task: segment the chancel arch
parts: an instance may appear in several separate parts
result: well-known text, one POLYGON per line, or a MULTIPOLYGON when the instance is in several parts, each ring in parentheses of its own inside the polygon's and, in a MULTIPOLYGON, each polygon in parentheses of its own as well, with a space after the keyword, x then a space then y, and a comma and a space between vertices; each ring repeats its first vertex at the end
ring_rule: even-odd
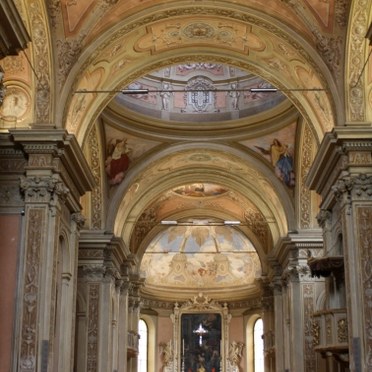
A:
POLYGON ((75 93, 81 90, 119 90, 152 71, 174 64, 203 61, 229 64, 259 75, 280 89, 307 89, 311 86, 321 90, 313 93, 290 91, 286 93, 297 108, 312 126, 318 138, 322 138, 322 133, 332 128, 337 122, 336 108, 340 104, 334 81, 325 63, 314 53, 309 53, 310 44, 283 24, 259 13, 245 14, 244 7, 233 7, 222 12, 217 11, 207 2, 200 7, 208 14, 207 18, 199 10, 178 2, 170 5, 178 7, 176 11, 179 24, 176 32, 179 36, 165 34, 162 30, 167 29, 168 12, 154 6, 151 15, 140 12, 123 21, 126 25, 120 28, 117 23, 113 30, 107 29, 106 33, 93 43, 86 46, 79 64, 75 65, 68 78, 62 96, 66 103, 65 116, 67 130, 76 133, 80 142, 84 141, 85 133, 102 110, 112 98, 113 94, 97 93, 75 93), (236 30, 232 33, 226 30, 225 40, 217 36, 220 31, 216 27, 225 23, 229 23, 230 30, 236 30), (204 24, 203 34, 197 35, 198 25, 204 24), (92 48, 95 52, 93 59, 89 53, 92 48), (153 46, 147 41, 152 39, 156 40, 153 46), (237 47, 231 47, 233 39, 237 47), (214 45, 215 41, 220 45, 217 49, 214 45))
MULTIPOLYGON (((201 143, 193 145, 191 150, 187 150, 184 145, 175 146, 172 150, 175 155, 170 157, 169 151, 165 151, 167 156, 155 162, 142 173, 140 177, 132 177, 137 181, 128 187, 130 191, 122 200, 120 210, 126 215, 120 216, 115 216, 115 231, 119 232, 124 227, 124 232, 131 228, 129 224, 124 225, 122 221, 128 219, 130 223, 135 223, 129 214, 134 213, 139 214, 160 192, 166 192, 185 183, 209 182, 214 183, 223 181, 223 185, 243 194, 244 188, 250 189, 253 202, 258 205, 262 212, 272 222, 276 221, 278 227, 273 228, 274 234, 278 234, 281 229, 285 229, 283 207, 287 212, 287 216, 293 214, 293 206, 287 191, 278 182, 274 189, 265 176, 265 172, 270 172, 262 163, 262 174, 239 162, 236 155, 240 153, 223 146, 201 143), (262 189, 271 190, 271 197, 263 200, 257 192, 257 182, 261 182, 262 189), (152 180, 154 176, 172 169, 172 175, 167 174, 154 184, 152 180), (226 152, 231 150, 232 154, 228 157, 216 152, 217 147, 226 152), (192 170, 186 170, 185 164, 193 165, 192 170), (281 192, 280 201, 277 192, 281 192), (151 189, 147 189, 147 185, 151 185, 151 189)), ((119 188, 113 198, 113 207, 118 205, 116 200, 120 200, 119 188)), ((251 157, 250 162, 260 162, 256 159, 251 157)), ((241 151, 240 156, 248 156, 241 151)), ((109 215, 108 222, 114 218, 109 215)), ((125 187, 126 179, 121 187, 125 187)), ((112 213, 115 213, 115 209, 111 208, 112 213)), ((127 175, 131 177, 132 173, 127 175)))

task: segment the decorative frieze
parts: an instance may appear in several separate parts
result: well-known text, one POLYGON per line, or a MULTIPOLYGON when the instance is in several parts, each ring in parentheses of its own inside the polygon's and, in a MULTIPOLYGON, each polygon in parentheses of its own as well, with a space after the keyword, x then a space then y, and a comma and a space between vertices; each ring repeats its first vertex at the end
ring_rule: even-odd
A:
POLYGON ((26 253, 23 295, 23 305, 22 326, 19 364, 20 372, 35 372, 37 367, 36 363, 38 351, 38 335, 39 293, 39 284, 40 262, 43 232, 42 226, 44 225, 44 210, 35 208, 28 211, 28 219, 26 253))
POLYGON ((314 311, 314 283, 307 283, 302 286, 303 299, 304 323, 304 340, 305 372, 311 372, 316 371, 316 362, 315 353, 313 349, 312 319, 312 315, 314 311))
POLYGON ((349 155, 349 163, 350 165, 359 166, 370 166, 372 163, 372 149, 369 149, 369 151, 350 151, 348 155, 349 155))
POLYGON ((98 341, 99 333, 98 329, 99 315, 99 307, 100 293, 99 284, 89 284, 88 289, 88 322, 87 331, 88 335, 87 340, 88 340, 87 349, 87 372, 98 372, 98 359, 99 355, 98 348, 98 341))
POLYGON ((90 164, 92 173, 96 184, 95 188, 91 191, 91 229, 102 229, 102 209, 103 203, 102 196, 103 194, 101 184, 101 167, 100 158, 103 154, 100 154, 100 147, 98 142, 97 131, 96 126, 93 126, 89 134, 88 139, 88 146, 90 157, 90 164))
POLYGON ((361 292, 361 304, 363 308, 362 312, 364 319, 363 324, 365 341, 365 359, 364 363, 367 370, 372 370, 372 359, 371 355, 372 349, 372 290, 372 248, 372 207, 368 206, 358 207, 356 211, 356 222, 358 239, 360 250, 360 254, 359 258, 361 285, 362 285, 361 292))
POLYGON ((48 26, 48 18, 44 6, 44 2, 39 0, 31 0, 28 4, 29 16, 31 24, 32 36, 33 41, 32 46, 34 50, 34 68, 37 75, 36 84, 36 99, 34 100, 35 104, 36 122, 45 124, 50 122, 50 113, 52 109, 51 98, 51 69, 50 56, 48 52, 48 47, 50 44, 48 37, 49 33, 48 26))
POLYGON ((301 152, 302 156, 301 162, 300 179, 300 208, 299 212, 300 216, 300 224, 301 228, 311 228, 311 219, 312 215, 311 208, 311 194, 310 190, 306 187, 305 182, 308 173, 313 160, 313 145, 314 139, 309 125, 305 125, 303 136, 303 140, 301 152))
POLYGON ((86 259, 103 259, 104 257, 104 251, 101 249, 79 249, 79 259, 83 260, 86 259))
POLYGON ((347 120, 357 122, 362 122, 366 120, 365 104, 366 100, 365 94, 366 90, 363 85, 365 79, 361 79, 359 78, 363 68, 364 61, 361 57, 365 55, 365 51, 368 45, 365 41, 365 37, 369 24, 368 6, 366 0, 356 0, 351 3, 352 5, 350 12, 351 19, 349 20, 350 40, 348 44, 348 49, 346 52, 349 57, 349 59, 346 64, 347 68, 347 78, 346 82, 348 85, 346 92, 347 96, 345 101, 350 103, 345 108, 349 110, 347 120))
POLYGON ((3 172, 8 174, 11 173, 16 173, 23 172, 26 165, 27 165, 27 161, 24 157, 24 155, 22 152, 9 150, 7 149, 4 149, 0 150, 0 172, 3 172))

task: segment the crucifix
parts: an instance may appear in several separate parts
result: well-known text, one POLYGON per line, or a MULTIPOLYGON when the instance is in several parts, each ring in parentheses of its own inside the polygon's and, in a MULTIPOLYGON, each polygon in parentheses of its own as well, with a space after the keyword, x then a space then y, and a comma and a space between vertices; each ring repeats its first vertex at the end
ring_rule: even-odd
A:
POLYGON ((200 323, 198 328, 194 330, 193 329, 193 333, 197 334, 199 337, 199 346, 202 346, 202 339, 204 334, 208 333, 208 330, 204 329, 201 323, 200 323))

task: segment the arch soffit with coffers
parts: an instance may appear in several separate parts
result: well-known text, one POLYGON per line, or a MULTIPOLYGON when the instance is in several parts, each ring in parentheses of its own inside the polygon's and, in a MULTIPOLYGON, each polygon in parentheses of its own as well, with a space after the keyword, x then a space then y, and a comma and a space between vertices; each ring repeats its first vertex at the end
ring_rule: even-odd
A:
MULTIPOLYGON (((256 49, 246 50, 244 43, 241 50, 234 50, 222 44, 215 46, 213 39, 203 42, 193 40, 189 43, 180 43, 168 48, 163 45, 156 51, 144 40, 149 37, 149 31, 154 24, 148 24, 142 12, 118 32, 114 33, 108 31, 88 47, 70 73, 62 97, 67 102, 65 114, 65 128, 78 136, 79 143, 83 142, 86 132, 103 109, 112 98, 112 94, 69 94, 78 90, 108 90, 119 89, 140 77, 154 70, 174 64, 197 60, 219 62, 233 65, 261 76, 279 88, 306 88, 313 86, 332 90, 327 92, 288 92, 288 96, 308 122, 311 123, 318 139, 335 125, 337 119, 335 114, 339 99, 331 74, 314 48, 303 39, 296 35, 285 25, 271 23, 260 18, 249 15, 252 23, 246 26, 250 28, 250 34, 257 40, 256 49), (321 99, 322 108, 319 103, 321 99)), ((232 26, 242 27, 242 22, 235 19, 227 19, 232 26)), ((180 18, 185 22, 195 21, 195 17, 191 14, 180 18)), ((218 16, 210 15, 206 22, 212 23, 221 20, 218 16)), ((120 29, 119 24, 115 28, 120 29)))

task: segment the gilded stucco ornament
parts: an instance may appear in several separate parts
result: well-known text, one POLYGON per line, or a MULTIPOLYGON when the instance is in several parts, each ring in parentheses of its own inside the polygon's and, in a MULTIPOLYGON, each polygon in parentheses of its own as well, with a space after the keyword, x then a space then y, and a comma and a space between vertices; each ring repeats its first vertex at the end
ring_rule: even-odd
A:
POLYGON ((301 197, 299 198, 300 206, 300 224, 301 228, 310 228, 312 219, 311 198, 311 193, 309 189, 305 185, 307 176, 313 160, 314 154, 313 146, 314 142, 314 138, 311 130, 309 125, 305 123, 302 139, 302 148, 301 152, 302 156, 301 161, 301 165, 299 181, 301 190, 300 193, 301 197))
POLYGON ((93 126, 89 134, 87 141, 87 150, 89 154, 88 157, 89 162, 96 186, 91 192, 90 219, 90 225, 92 229, 96 230, 102 228, 103 213, 102 182, 101 171, 102 173, 100 159, 102 155, 97 131, 96 126, 93 126))
POLYGON ((50 56, 48 46, 50 45, 49 41, 48 18, 45 10, 43 1, 37 0, 31 0, 28 5, 29 16, 31 24, 34 60, 34 69, 37 76, 36 83, 36 93, 35 106, 36 122, 40 123, 49 123, 51 119, 52 104, 51 103, 51 74, 52 76, 51 69, 50 56))
POLYGON ((352 6, 350 14, 349 28, 350 32, 348 48, 346 52, 348 56, 348 60, 346 62, 346 73, 347 75, 345 84, 347 85, 346 94, 346 101, 350 105, 346 105, 346 110, 349 110, 347 119, 356 122, 362 122, 366 120, 366 113, 364 101, 366 102, 365 94, 364 79, 360 79, 360 75, 362 71, 365 61, 363 57, 366 55, 365 51, 368 46, 365 37, 369 24, 369 18, 368 14, 369 10, 368 4, 368 0, 360 0, 351 2, 352 6))

